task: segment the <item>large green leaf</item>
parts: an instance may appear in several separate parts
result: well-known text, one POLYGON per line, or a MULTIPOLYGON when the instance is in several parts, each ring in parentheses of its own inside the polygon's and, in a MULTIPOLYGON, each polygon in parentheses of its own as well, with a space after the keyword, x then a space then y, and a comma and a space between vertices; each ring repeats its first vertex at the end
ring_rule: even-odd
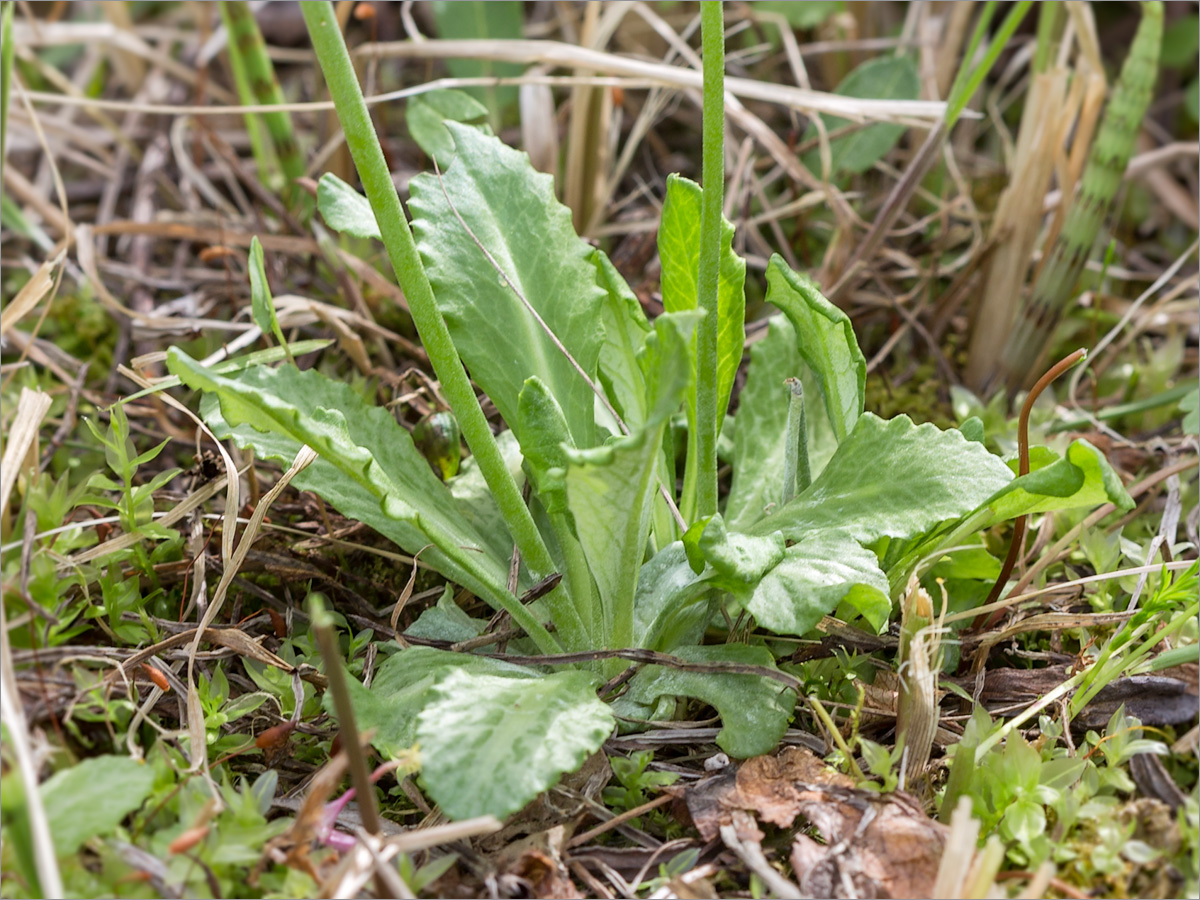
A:
POLYGON ((848 317, 825 298, 811 278, 790 269, 781 257, 775 253, 768 264, 766 301, 780 308, 795 327, 800 355, 816 377, 835 435, 840 443, 851 432, 864 407, 866 364, 848 317))
POLYGON ((677 541, 662 549, 642 566, 639 575, 635 600, 635 646, 664 651, 671 647, 698 643, 703 635, 708 619, 710 585, 703 576, 694 572, 681 542, 677 541))
POLYGON ((431 796, 452 820, 490 814, 502 818, 516 811, 557 782, 562 773, 574 771, 605 742, 615 724, 611 710, 594 695, 599 679, 583 671, 564 671, 536 679, 516 679, 456 669, 444 676, 431 690, 432 702, 420 713, 417 733, 421 748, 423 776, 431 796))
POLYGON ((804 386, 807 429, 807 446, 811 477, 818 476, 836 449, 837 445, 815 376, 800 356, 795 328, 786 316, 775 316, 770 321, 766 337, 752 345, 746 382, 739 395, 734 442, 734 464, 731 488, 725 506, 725 519, 730 531, 744 531, 778 507, 781 500, 786 448, 786 430, 790 391, 783 381, 787 377, 799 377, 804 386))
POLYGON ((517 412, 519 393, 529 376, 541 378, 563 410, 576 445, 593 446, 595 433, 594 396, 591 389, 506 283, 452 211, 446 195, 469 228, 589 377, 594 377, 603 337, 601 310, 604 295, 590 259, 591 248, 574 233, 570 212, 555 197, 552 177, 533 170, 527 156, 468 126, 447 122, 459 153, 441 182, 432 174, 422 174, 410 182, 413 229, 435 296, 456 345, 473 378, 488 395, 520 439, 517 412))
POLYGON ((785 542, 782 534, 778 532, 755 535, 728 532, 719 513, 694 526, 684 537, 684 546, 689 550, 694 570, 702 571, 704 564, 711 566, 710 583, 724 590, 737 591, 757 583, 766 573, 783 559, 785 552, 785 542))
POLYGON ((348 385, 328 378, 313 370, 301 371, 290 365, 280 368, 253 367, 226 378, 204 367, 176 347, 168 351, 168 368, 188 386, 214 394, 220 402, 220 415, 212 405, 205 408, 206 418, 219 436, 231 436, 241 446, 251 446, 262 456, 290 463, 304 443, 313 448, 321 458, 295 477, 295 487, 316 492, 343 514, 367 523, 412 554, 438 539, 448 546, 429 548, 421 560, 484 597, 495 598, 495 586, 506 583, 508 563, 488 551, 489 544, 460 513, 451 494, 414 446, 409 434, 386 409, 370 404, 348 385), (472 567, 467 568, 450 555, 470 547, 472 567))
MULTIPOLYGON (((836 94, 855 98, 913 100, 919 96, 919 84, 916 64, 911 57, 884 55, 865 61, 846 76, 835 90, 836 94)), ((831 141, 831 175, 865 172, 892 149, 906 130, 905 126, 886 123, 874 123, 831 141)), ((813 149, 802 157, 804 164, 816 174, 821 175, 821 163, 818 149, 813 149)), ((841 117, 821 115, 827 132, 834 132, 852 123, 841 117)), ((815 124, 810 124, 804 135, 805 142, 818 136, 815 124)))
MULTIPOLYGON (((474 457, 467 457, 460 466, 459 474, 445 481, 459 511, 475 530, 491 551, 491 555, 498 560, 510 560, 512 556, 513 542, 493 494, 476 462, 474 457)), ((507 466, 519 487, 523 485, 522 454, 513 432, 506 430, 496 435, 496 443, 507 466)))
POLYGON ((935 560, 941 551, 973 541, 978 532, 1000 522, 1022 515, 1095 506, 1109 502, 1121 509, 1133 508, 1134 503, 1104 456, 1085 440, 1076 440, 1069 446, 1065 457, 1056 459, 1048 448, 1033 447, 1030 455, 1036 467, 1030 474, 1013 479, 1000 486, 971 511, 888 553, 886 567, 893 597, 897 595, 921 560, 935 560))
MULTIPOLYGON (((789 391, 783 380, 788 377, 798 377, 803 363, 799 355, 794 328, 786 317, 778 316, 771 319, 766 338, 752 345, 746 381, 739 398, 734 435, 734 462, 732 482, 724 513, 728 526, 735 531, 741 531, 763 518, 768 507, 779 504, 782 493, 789 391)), ((810 411, 808 419, 815 418, 810 411)))
MULTIPOLYGON (((764 676, 718 672, 689 672, 665 666, 649 665, 642 669, 630 682, 629 697, 634 702, 650 705, 661 696, 681 696, 695 698, 715 708, 721 717, 723 726, 716 739, 718 746, 732 757, 745 758, 768 753, 776 746, 786 730, 796 701, 795 692, 764 676)), ((773 655, 766 648, 739 644, 676 647, 671 654, 694 664, 729 662, 774 667, 773 655)))
MULTIPOLYGON (((661 265, 661 285, 664 310, 671 312, 697 309, 702 187, 676 173, 668 176, 658 240, 661 265)), ((718 427, 727 410, 734 379, 742 357, 745 337, 745 261, 732 250, 733 226, 722 217, 721 230, 721 247, 717 304, 718 324, 717 347, 717 407, 718 427)), ((693 343, 688 358, 693 375, 688 394, 687 411, 689 425, 686 476, 681 505, 684 519, 691 521, 694 503, 695 451, 695 347, 693 343)))
MULTIPOLYGON (((535 671, 490 658, 423 647, 411 647, 387 657, 378 667, 369 690, 353 677, 347 678, 357 726, 364 731, 374 731, 370 742, 386 756, 395 757, 417 743, 417 716, 431 701, 431 687, 450 671, 463 670, 471 673, 514 679, 539 677, 535 671)), ((332 713, 332 698, 326 693, 325 706, 332 713)))
POLYGON ((640 427, 646 420, 644 379, 637 361, 637 357, 651 328, 637 298, 603 251, 595 249, 592 255, 599 283, 605 289, 606 295, 602 307, 604 338, 599 357, 599 374, 603 385, 613 404, 631 429, 640 427))
POLYGON ((153 767, 128 757, 107 755, 86 759, 51 776, 40 788, 55 852, 60 856, 75 852, 84 841, 107 834, 119 825, 126 815, 139 808, 154 787, 155 775, 153 767))
POLYGON ((655 333, 648 335, 641 362, 649 396, 647 425, 602 447, 585 450, 567 450, 566 494, 576 533, 600 593, 605 622, 611 630, 606 646, 631 646, 633 641, 633 607, 637 580, 646 545, 654 496, 658 485, 658 463, 664 429, 688 386, 687 350, 698 319, 698 313, 662 314, 655 322, 655 333))
POLYGON ((860 416, 854 429, 809 488, 776 513, 752 527, 750 532, 761 535, 778 529, 790 540, 799 540, 824 531, 842 531, 855 540, 866 545, 882 537, 905 539, 921 536, 940 523, 961 518, 1014 479, 1010 469, 982 445, 965 439, 956 429, 943 431, 931 424, 916 425, 905 415, 886 421, 869 413, 860 416))
POLYGON ((850 603, 877 631, 886 624, 891 609, 888 580, 880 569, 874 554, 841 532, 815 533, 788 548, 781 560, 746 591, 739 593, 747 610, 754 615, 759 625, 779 634, 801 635, 812 629, 823 616, 831 613, 843 602, 850 603))

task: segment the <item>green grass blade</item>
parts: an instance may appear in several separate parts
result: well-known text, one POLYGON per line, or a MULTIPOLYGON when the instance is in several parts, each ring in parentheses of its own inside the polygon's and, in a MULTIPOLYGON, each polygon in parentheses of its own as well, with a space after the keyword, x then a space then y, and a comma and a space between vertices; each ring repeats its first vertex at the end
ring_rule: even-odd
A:
POLYGON ((435 299, 374 128, 331 4, 326 1, 301 4, 312 42, 335 104, 342 127, 395 272, 408 301, 411 314, 445 396, 514 539, 531 571, 540 577, 555 571, 553 561, 502 455, 476 397, 435 299))

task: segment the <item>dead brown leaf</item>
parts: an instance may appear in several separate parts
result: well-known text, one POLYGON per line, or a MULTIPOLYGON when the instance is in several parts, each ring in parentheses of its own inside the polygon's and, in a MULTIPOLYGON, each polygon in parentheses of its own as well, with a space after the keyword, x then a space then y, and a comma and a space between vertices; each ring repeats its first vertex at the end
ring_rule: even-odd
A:
MULTIPOLYGON (((903 897, 930 896, 946 842, 947 828, 928 817, 918 801, 904 792, 882 795, 854 788, 851 779, 831 769, 808 749, 788 747, 776 754, 747 760, 736 772, 726 769, 692 787, 686 796, 689 812, 702 837, 710 840, 722 827, 747 820, 734 812, 753 811, 759 821, 790 829, 801 818, 820 832, 824 845, 803 834, 795 836, 792 852, 793 868, 802 890, 811 897, 903 897)), ((763 834, 744 834, 745 839, 761 841, 763 834)))

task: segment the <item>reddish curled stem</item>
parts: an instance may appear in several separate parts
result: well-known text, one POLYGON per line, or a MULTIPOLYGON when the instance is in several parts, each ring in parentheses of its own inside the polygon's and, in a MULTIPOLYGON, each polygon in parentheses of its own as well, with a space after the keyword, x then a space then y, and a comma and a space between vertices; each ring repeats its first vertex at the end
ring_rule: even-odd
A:
MULTIPOLYGON (((1023 404, 1018 421, 1018 450, 1019 476, 1027 475, 1030 471, 1028 423, 1034 404, 1039 396, 1050 384, 1087 355, 1086 349, 1080 348, 1057 363, 1040 378, 1029 392, 1023 404)), ((1023 551, 1028 515, 1021 515, 1015 521, 1011 543, 1001 571, 983 606, 989 605, 997 600, 1023 551)), ((995 610, 986 620, 981 614, 974 622, 973 628, 990 627, 1001 617, 1004 609, 995 610)))

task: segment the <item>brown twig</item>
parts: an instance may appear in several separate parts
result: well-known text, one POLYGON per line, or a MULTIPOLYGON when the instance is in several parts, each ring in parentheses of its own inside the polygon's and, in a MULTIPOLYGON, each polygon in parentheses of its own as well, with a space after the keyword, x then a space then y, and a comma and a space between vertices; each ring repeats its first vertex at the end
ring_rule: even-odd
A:
MULTIPOLYGON (((1043 391, 1055 380, 1087 355, 1086 349, 1080 348, 1056 364, 1041 377, 1029 392, 1021 409, 1018 426, 1019 477, 1030 473, 1028 425, 1034 403, 1043 391)), ((1001 571, 990 593, 982 605, 986 606, 998 600, 1023 550, 1028 515, 1021 515, 1015 520, 1013 534, 1009 549, 1001 571)), ((991 627, 1002 614, 1002 610, 997 610, 989 618, 978 617, 972 627, 991 627)))

